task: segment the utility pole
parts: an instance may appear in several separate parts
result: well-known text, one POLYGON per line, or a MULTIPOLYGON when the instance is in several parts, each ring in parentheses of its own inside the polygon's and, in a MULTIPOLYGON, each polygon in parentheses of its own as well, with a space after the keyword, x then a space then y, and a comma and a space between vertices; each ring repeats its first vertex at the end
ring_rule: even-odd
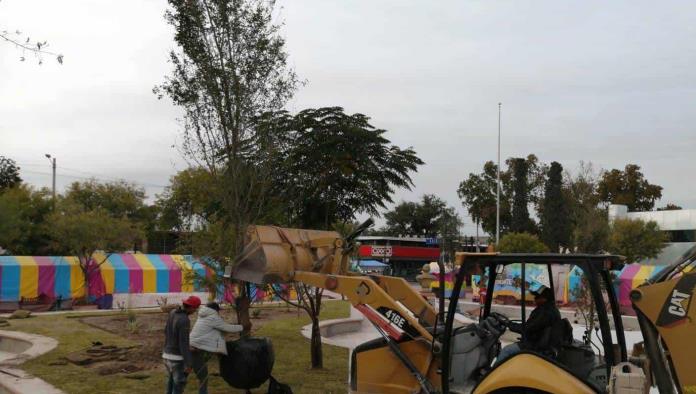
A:
POLYGON ((500 158, 501 136, 501 109, 502 103, 498 102, 498 139, 497 162, 497 184, 496 207, 496 246, 499 242, 500 232, 500 191, 501 187, 500 180, 500 158))
POLYGON ((56 198, 56 158, 51 156, 50 154, 45 154, 45 157, 48 158, 52 165, 52 197, 53 209, 55 212, 56 198))

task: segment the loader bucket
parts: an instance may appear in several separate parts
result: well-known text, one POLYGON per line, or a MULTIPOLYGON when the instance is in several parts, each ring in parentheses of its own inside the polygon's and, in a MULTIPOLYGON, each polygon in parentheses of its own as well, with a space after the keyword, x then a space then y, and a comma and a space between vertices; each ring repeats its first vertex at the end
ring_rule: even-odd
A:
POLYGON ((231 275, 233 278, 259 284, 278 283, 286 283, 292 281, 293 271, 304 271, 328 273, 339 273, 344 259, 342 252, 343 240, 337 232, 283 228, 271 226, 250 226, 247 231, 244 250, 233 264, 231 275))

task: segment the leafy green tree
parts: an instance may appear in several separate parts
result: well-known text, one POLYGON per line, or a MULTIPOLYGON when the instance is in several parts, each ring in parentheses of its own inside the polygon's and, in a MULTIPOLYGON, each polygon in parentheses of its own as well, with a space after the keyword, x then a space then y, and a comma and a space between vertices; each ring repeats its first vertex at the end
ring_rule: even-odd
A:
POLYGON ((446 202, 434 195, 425 194, 419 202, 402 202, 389 211, 385 213, 386 226, 383 230, 384 234, 399 236, 440 237, 442 250, 446 252, 448 256, 453 256, 456 248, 455 243, 459 240, 462 221, 453 207, 447 206, 446 202))
POLYGON ((132 220, 139 221, 144 216, 143 211, 146 206, 145 201, 146 197, 145 190, 141 187, 133 183, 125 181, 101 182, 93 179, 87 181, 79 182, 75 182, 69 185, 64 195, 65 198, 81 206, 86 210, 94 210, 101 209, 113 217, 120 218, 125 217, 132 220))
MULTIPOLYGON (((102 182, 93 179, 87 181, 70 183, 64 194, 63 198, 70 203, 78 205, 86 211, 93 211, 100 210, 114 218, 126 218, 136 224, 143 230, 143 234, 150 234, 155 229, 156 207, 146 204, 146 196, 144 188, 130 182, 124 181, 102 182)), ((140 245, 146 239, 140 239, 140 245)))
POLYGON ((582 211, 574 224, 573 237, 573 242, 576 252, 585 253, 599 253, 607 250, 610 230, 606 210, 596 207, 591 207, 582 211))
POLYGON ((15 161, 6 157, 0 156, 0 193, 7 189, 14 187, 21 183, 21 179, 19 173, 20 168, 17 166, 15 161))
POLYGON ((85 289, 89 289, 89 278, 107 259, 98 262, 95 258, 95 252, 102 251, 109 253, 131 250, 137 240, 142 238, 141 229, 132 221, 125 217, 115 217, 104 209, 100 207, 89 209, 68 199, 62 199, 56 210, 47 217, 48 232, 54 244, 54 250, 63 251, 63 254, 76 255, 85 279, 85 289))
POLYGON ((392 236, 414 236, 419 234, 413 227, 413 223, 419 204, 420 203, 403 201, 384 214, 386 225, 380 232, 392 236))
POLYGON ((530 217, 528 209, 529 201, 529 185, 528 180, 529 166, 527 162, 524 158, 515 158, 511 160, 513 174, 512 181, 513 197, 511 222, 510 227, 510 231, 520 233, 525 232, 536 233, 536 225, 530 217))
MULTIPOLYGON (((469 214, 477 225, 480 224, 484 232, 494 236, 496 231, 496 218, 497 166, 493 161, 489 161, 484 164, 483 171, 479 174, 470 173, 468 178, 460 183, 458 190, 458 194, 469 214)), ((511 173, 508 171, 501 171, 500 218, 500 226, 502 234, 510 228, 511 214, 511 200, 512 192, 510 185, 511 173)))
POLYGON ((51 254, 55 251, 51 247, 46 232, 45 219, 51 210, 51 193, 48 189, 35 190, 28 186, 22 184, 0 193, 0 246, 13 254, 22 255, 42 255, 51 254))
POLYGON ((633 164, 627 164, 623 171, 616 169, 604 172, 597 186, 597 192, 601 201, 608 203, 626 205, 629 211, 649 211, 653 209, 655 202, 662 197, 662 187, 654 184, 650 184, 643 174, 640 170, 640 166, 633 164))
POLYGON ((307 109, 290 118, 283 112, 259 120, 258 127, 281 136, 284 149, 278 156, 275 186, 278 194, 285 193, 288 205, 289 222, 308 228, 329 229, 333 223, 351 221, 360 213, 375 215, 389 203, 393 202, 391 196, 396 188, 410 189, 412 182, 410 173, 415 171, 423 163, 411 148, 403 149, 391 144, 384 136, 386 130, 375 128, 364 114, 346 114, 342 107, 326 107, 315 109, 307 109))
POLYGON ((560 163, 553 161, 550 166, 546 183, 544 197, 541 203, 539 212, 541 229, 541 238, 550 250, 557 252, 562 247, 570 247, 572 234, 571 217, 568 198, 569 195, 563 192, 563 169, 560 163))
POLYGON ((626 261, 630 263, 638 262, 644 259, 657 257, 664 247, 664 243, 668 240, 665 234, 654 221, 645 222, 641 220, 625 219, 615 219, 611 225, 611 229, 608 248, 611 253, 622 255, 626 257, 626 261))
POLYGON ((526 233, 518 233, 510 232, 501 237, 500 241, 496 249, 497 251, 505 253, 544 253, 549 251, 548 247, 534 234, 526 233))
MULTIPOLYGON (((491 161, 484 163, 483 173, 478 174, 470 173, 467 179, 461 182, 457 190, 462 203, 475 223, 480 225, 485 232, 494 236, 496 231, 496 189, 497 165, 491 161)), ((512 222, 512 210, 514 194, 513 185, 513 163, 515 159, 510 158, 506 161, 507 169, 501 169, 500 218, 500 229, 502 234, 510 230, 512 222)), ((531 154, 525 159, 526 175, 526 194, 528 202, 538 206, 543 196, 546 167, 535 155, 531 154)), ((519 182, 518 187, 524 186, 519 182)))

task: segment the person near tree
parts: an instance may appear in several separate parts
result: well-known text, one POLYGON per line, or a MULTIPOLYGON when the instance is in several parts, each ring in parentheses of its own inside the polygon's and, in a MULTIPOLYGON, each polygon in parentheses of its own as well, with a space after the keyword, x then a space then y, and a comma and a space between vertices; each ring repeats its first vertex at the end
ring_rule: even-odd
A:
POLYGON ((219 314, 220 306, 215 302, 210 302, 199 309, 197 318, 190 335, 190 341, 192 356, 193 370, 199 381, 199 394, 207 394, 208 372, 207 363, 214 354, 227 354, 226 342, 223 333, 233 333, 243 331, 243 326, 226 323, 219 314))
POLYGON ((197 296, 190 296, 184 300, 180 306, 170 312, 165 328, 165 341, 162 355, 167 373, 167 383, 166 394, 183 394, 187 381, 188 374, 192 371, 193 361, 189 341, 190 322, 189 316, 197 311, 202 302, 197 296))

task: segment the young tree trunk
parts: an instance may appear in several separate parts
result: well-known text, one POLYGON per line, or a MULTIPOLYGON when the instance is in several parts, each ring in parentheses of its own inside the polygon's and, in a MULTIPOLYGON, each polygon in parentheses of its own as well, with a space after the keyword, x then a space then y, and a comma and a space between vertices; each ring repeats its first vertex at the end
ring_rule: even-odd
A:
POLYGON ((318 369, 323 368, 323 358, 321 338, 321 334, 319 326, 319 317, 321 309, 321 304, 323 292, 323 289, 318 288, 314 288, 313 293, 309 291, 306 292, 309 298, 310 310, 311 311, 310 316, 312 320, 311 350, 311 360, 313 369, 318 369))
POLYGON ((313 369, 319 369, 323 368, 323 359, 321 338, 321 334, 319 326, 319 320, 318 316, 312 316, 311 346, 311 363, 313 369))
POLYGON ((238 323, 243 326, 243 330, 241 333, 241 337, 246 337, 250 336, 251 332, 252 323, 251 322, 249 310, 250 308, 250 300, 248 290, 248 284, 245 282, 240 282, 240 291, 239 295, 235 301, 236 311, 238 323))

